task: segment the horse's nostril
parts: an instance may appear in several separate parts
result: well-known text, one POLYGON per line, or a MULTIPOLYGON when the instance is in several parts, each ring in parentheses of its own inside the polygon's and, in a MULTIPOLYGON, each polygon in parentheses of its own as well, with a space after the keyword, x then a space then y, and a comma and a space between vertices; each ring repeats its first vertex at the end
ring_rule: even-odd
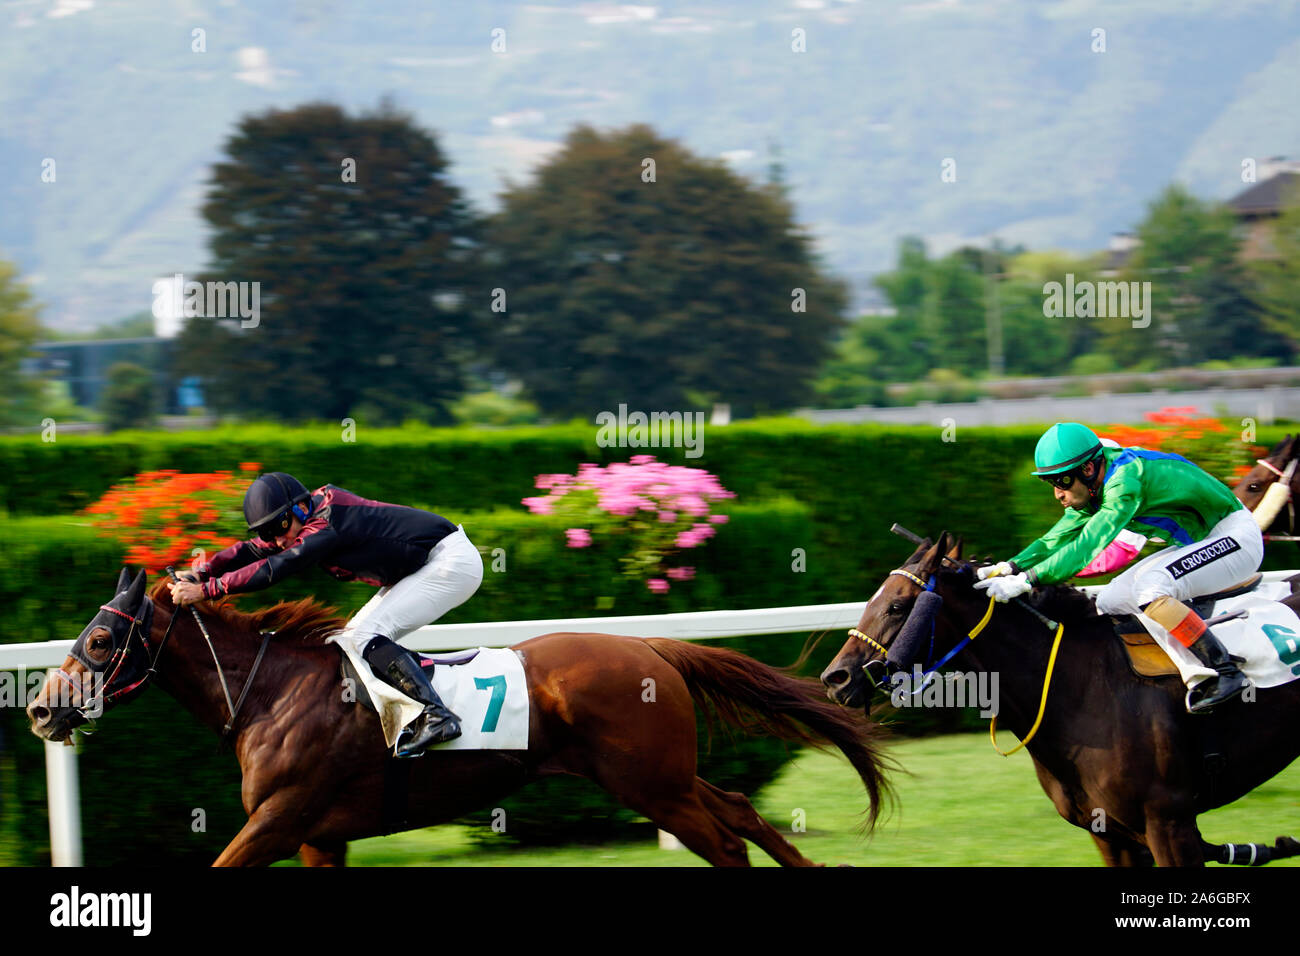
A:
POLYGON ((29 718, 39 726, 44 726, 50 718, 50 712, 48 708, 37 704, 32 704, 28 709, 29 718))
POLYGON ((844 685, 848 679, 848 672, 844 669, 838 669, 825 673, 822 677, 822 681, 827 687, 834 688, 838 688, 844 685))

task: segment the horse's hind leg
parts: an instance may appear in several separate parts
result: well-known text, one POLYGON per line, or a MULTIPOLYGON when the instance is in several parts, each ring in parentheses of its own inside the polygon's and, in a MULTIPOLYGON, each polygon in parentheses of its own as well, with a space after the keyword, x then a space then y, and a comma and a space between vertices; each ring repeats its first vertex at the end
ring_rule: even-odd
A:
POLYGON ((743 794, 724 791, 697 777, 697 789, 705 806, 733 832, 751 841, 783 866, 813 866, 817 865, 802 855, 785 837, 762 818, 743 794))
POLYGON ((346 867, 347 842, 341 841, 317 841, 313 843, 304 843, 300 848, 300 857, 303 865, 309 867, 346 867))
POLYGON ((592 779, 629 808, 648 817, 658 828, 673 834, 683 845, 715 866, 749 866, 746 843, 730 829, 714 811, 702 780, 692 777, 685 787, 674 788, 675 792, 664 793, 663 780, 639 780, 629 765, 624 773, 607 767, 597 768, 591 775, 592 779))
POLYGON ((698 786, 693 792, 673 797, 635 800, 631 795, 614 793, 630 807, 648 817, 657 827, 673 834, 683 845, 715 866, 749 866, 746 844, 709 809, 698 786))

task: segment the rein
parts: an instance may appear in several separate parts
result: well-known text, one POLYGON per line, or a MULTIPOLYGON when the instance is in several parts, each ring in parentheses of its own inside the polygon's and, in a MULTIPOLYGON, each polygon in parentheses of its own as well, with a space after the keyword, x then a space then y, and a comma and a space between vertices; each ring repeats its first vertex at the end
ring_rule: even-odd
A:
MULTIPOLYGON (((990 737, 993 748, 1004 757, 1015 753, 1026 746, 1035 736, 1041 724, 1045 712, 1053 671, 1064 630, 1064 624, 1050 619, 1022 599, 1016 598, 1017 603, 1036 617, 1050 630, 1054 628, 1055 634, 1044 678, 1038 713, 1030 730, 1017 746, 1005 752, 998 747, 996 735, 997 714, 990 719, 990 737)), ((925 670, 921 677, 925 677, 937 671, 975 639, 986 627, 991 620, 996 606, 996 600, 991 594, 988 606, 982 618, 962 640, 936 663, 925 670)), ((928 592, 935 589, 935 579, 932 575, 928 583, 905 569, 895 569, 888 574, 905 577, 928 592)), ((863 641, 887 656, 888 648, 855 627, 848 630, 850 636, 863 641)), ((926 654, 928 660, 933 650, 933 619, 931 625, 931 651, 926 654)), ((871 662, 862 666, 865 672, 871 662)))
MULTIPOLYGON (((220 733, 223 740, 227 737, 233 726, 261 663, 273 631, 264 631, 262 642, 247 679, 244 684, 237 702, 233 704, 223 670, 218 659, 212 640, 195 606, 191 604, 190 609, 196 623, 211 653, 230 716, 220 733)), ((173 581, 179 580, 171 566, 165 569, 173 581)), ((173 616, 168 628, 169 634, 171 626, 179 615, 179 608, 173 616)), ((151 666, 150 673, 156 673, 151 666)))

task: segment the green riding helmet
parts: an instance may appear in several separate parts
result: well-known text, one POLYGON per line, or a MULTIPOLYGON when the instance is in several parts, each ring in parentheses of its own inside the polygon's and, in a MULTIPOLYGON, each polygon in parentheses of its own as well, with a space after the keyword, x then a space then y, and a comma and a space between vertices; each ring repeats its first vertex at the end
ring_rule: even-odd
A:
POLYGON ((1035 469, 1031 474, 1038 476, 1059 474, 1077 468, 1101 453, 1102 443, 1092 430, 1078 423, 1057 423, 1047 430, 1038 442, 1035 451, 1035 469))

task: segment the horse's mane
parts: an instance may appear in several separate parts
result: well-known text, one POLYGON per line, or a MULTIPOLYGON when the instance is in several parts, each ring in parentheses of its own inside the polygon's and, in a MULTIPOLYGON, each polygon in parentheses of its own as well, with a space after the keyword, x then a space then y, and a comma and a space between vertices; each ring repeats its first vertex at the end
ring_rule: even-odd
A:
POLYGON ((1300 451, 1300 434, 1293 436, 1289 434, 1278 443, 1268 454, 1265 460, 1281 459, 1280 464, 1284 465, 1300 451))
MULTIPOLYGON (((1100 617, 1092 597, 1079 589, 1068 585, 1037 586, 1025 599, 1034 608, 1050 618, 1058 621, 1079 622, 1100 617)), ((975 569, 993 562, 977 562, 963 561, 961 568, 955 571, 945 570, 945 574, 968 576, 973 581, 975 569)))
MULTIPOLYGON (((202 616, 215 618, 233 628, 256 633, 263 630, 276 630, 275 640, 282 643, 291 642, 304 646, 323 646, 327 637, 344 626, 347 621, 335 608, 321 604, 310 598, 281 602, 269 607, 247 612, 239 610, 231 596, 216 600, 203 602, 198 606, 202 616)), ((150 595, 156 603, 174 611, 175 607, 170 594, 168 579, 162 578, 151 588, 150 595)))

